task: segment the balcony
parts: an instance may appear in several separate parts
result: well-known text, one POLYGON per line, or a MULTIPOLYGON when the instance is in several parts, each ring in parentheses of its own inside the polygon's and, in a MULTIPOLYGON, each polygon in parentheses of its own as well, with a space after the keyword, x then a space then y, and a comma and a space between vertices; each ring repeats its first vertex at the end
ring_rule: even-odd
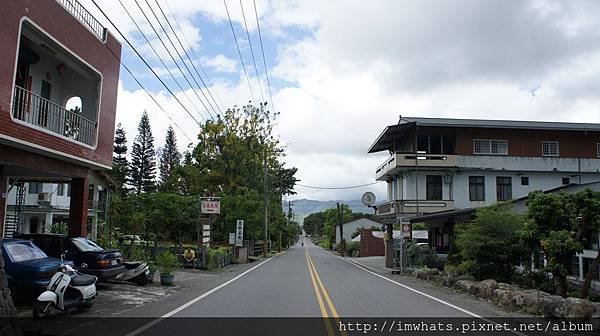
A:
POLYGON ((378 215, 409 214, 417 214, 417 205, 419 214, 425 214, 445 211, 454 210, 454 200, 449 200, 396 200, 378 205, 376 213, 378 215))
POLYGON ((46 130, 72 140, 91 146, 95 144, 97 126, 95 122, 86 118, 75 112, 70 111, 59 105, 19 86, 14 85, 13 112, 13 117, 16 119, 26 123, 46 130))
POLYGON ((74 0, 55 0, 74 17, 78 20, 89 30, 95 35, 103 42, 106 40, 106 28, 97 20, 92 16, 90 12, 85 9, 78 1, 74 0))
POLYGON ((435 167, 433 168, 457 167, 457 155, 435 154, 420 154, 416 155, 413 153, 405 154, 407 153, 398 153, 393 155, 376 169, 376 179, 379 180, 385 177, 385 176, 396 168, 413 168, 418 165, 420 167, 428 168, 435 167), (414 160, 416 156, 418 160, 414 160))

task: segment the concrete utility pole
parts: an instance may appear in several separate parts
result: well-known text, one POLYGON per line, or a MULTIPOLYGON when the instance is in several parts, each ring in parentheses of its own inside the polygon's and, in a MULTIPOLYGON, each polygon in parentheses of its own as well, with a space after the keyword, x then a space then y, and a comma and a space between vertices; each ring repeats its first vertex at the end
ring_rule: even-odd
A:
POLYGON ((268 201, 267 178, 267 151, 265 148, 264 157, 264 175, 263 180, 264 178, 264 237, 263 252, 263 256, 265 257, 267 256, 268 228, 268 201))
POLYGON ((337 204, 338 220, 338 224, 340 233, 340 243, 339 248, 341 249, 342 253, 343 254, 345 250, 344 245, 343 232, 342 217, 342 213, 343 209, 344 208, 340 209, 340 205, 338 201, 337 204))

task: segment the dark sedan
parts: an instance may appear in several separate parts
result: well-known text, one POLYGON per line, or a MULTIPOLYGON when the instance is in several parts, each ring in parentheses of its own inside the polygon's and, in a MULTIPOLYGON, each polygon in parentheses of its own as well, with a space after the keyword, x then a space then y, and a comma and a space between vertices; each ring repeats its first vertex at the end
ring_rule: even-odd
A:
MULTIPOLYGON (((5 266, 4 267, 13 299, 16 298, 16 293, 21 291, 28 293, 36 294, 44 290, 47 286, 51 278, 57 271, 61 263, 60 259, 48 257, 43 251, 30 241, 26 240, 6 238, 0 240, 0 243, 5 266)), ((65 262, 63 263, 72 265, 72 262, 65 262)))
POLYGON ((63 253, 66 260, 72 260, 80 272, 96 276, 101 280, 105 281, 113 278, 125 270, 121 253, 117 250, 106 250, 87 238, 81 237, 72 238, 65 235, 55 234, 22 234, 17 237, 23 239, 27 239, 32 241, 50 256, 59 258, 63 253))

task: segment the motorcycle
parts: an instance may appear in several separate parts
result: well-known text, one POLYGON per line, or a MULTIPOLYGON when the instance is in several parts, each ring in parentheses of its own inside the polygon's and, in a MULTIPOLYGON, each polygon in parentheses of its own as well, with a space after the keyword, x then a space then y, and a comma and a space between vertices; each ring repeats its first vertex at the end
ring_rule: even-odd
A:
POLYGON ((52 277, 47 287, 47 290, 40 294, 36 300, 33 307, 33 319, 40 319, 48 316, 53 309, 57 309, 63 311, 67 311, 73 307, 81 311, 91 308, 93 304, 92 300, 97 296, 95 284, 98 278, 94 276, 80 273, 78 272, 69 265, 61 264, 58 270, 52 277))
POLYGON ((149 281, 149 267, 145 262, 137 261, 135 262, 125 262, 123 263, 125 267, 126 271, 115 276, 113 280, 122 281, 127 281, 135 283, 140 286, 145 286, 149 281))

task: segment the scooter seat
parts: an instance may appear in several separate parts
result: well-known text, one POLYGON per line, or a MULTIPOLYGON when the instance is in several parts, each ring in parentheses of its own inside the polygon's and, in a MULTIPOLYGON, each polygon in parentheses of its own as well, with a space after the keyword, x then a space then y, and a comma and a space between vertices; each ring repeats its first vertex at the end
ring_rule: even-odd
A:
POLYGON ((140 266, 143 262, 139 261, 135 261, 131 262, 125 262, 123 263, 126 269, 134 269, 140 266))
POLYGON ((95 277, 87 274, 79 274, 71 279, 71 285, 76 286, 86 286, 95 283, 96 279, 95 277))

